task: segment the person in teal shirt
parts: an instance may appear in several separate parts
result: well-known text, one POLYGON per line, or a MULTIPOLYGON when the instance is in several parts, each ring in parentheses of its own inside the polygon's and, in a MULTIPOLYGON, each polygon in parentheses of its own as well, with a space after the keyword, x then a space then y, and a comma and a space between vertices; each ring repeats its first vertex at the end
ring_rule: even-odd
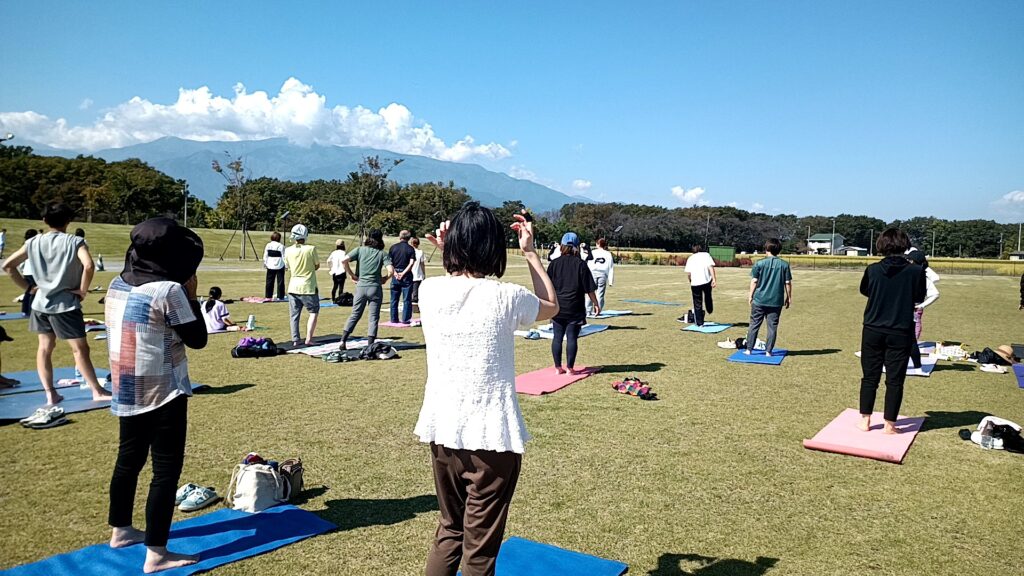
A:
POLYGON ((748 302, 751 308, 750 322, 746 342, 746 354, 751 354, 762 324, 766 319, 768 332, 765 353, 770 357, 774 349, 780 315, 783 308, 789 308, 792 298, 792 276, 789 263, 778 257, 781 247, 780 239, 770 238, 765 244, 765 250, 768 256, 754 264, 752 269, 748 302))
POLYGON ((382 231, 374 229, 370 231, 363 245, 358 247, 345 255, 342 261, 347 274, 356 284, 351 314, 342 333, 341 350, 346 350, 347 340, 362 316, 365 309, 369 308, 369 315, 367 336, 368 346, 374 343, 377 335, 380 310, 383 298, 382 284, 395 273, 389 255, 383 251, 384 244, 382 231), (356 262, 358 272, 354 273, 351 268, 350 261, 356 262))

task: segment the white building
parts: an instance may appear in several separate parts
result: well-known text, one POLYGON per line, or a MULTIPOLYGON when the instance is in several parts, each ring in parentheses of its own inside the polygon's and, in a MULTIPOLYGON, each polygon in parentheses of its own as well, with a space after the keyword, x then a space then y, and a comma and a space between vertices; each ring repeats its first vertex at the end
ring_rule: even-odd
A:
POLYGON ((808 254, 835 254, 840 253, 839 250, 845 243, 845 237, 840 234, 816 234, 807 239, 808 254))

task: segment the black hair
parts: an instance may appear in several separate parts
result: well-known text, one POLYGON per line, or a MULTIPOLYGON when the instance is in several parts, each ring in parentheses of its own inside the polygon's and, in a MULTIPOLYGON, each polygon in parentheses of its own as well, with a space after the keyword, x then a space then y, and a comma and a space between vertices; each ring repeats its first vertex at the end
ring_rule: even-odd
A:
POLYGON ((222 289, 216 286, 212 286, 209 291, 209 298, 204 304, 205 309, 208 313, 212 309, 216 301, 220 299, 222 295, 222 289))
POLYGON ((55 203, 47 206, 44 210, 42 216, 45 223, 52 228, 59 229, 66 227, 74 217, 74 210, 66 204, 62 203, 55 203))
POLYGON ((345 240, 340 240, 340 239, 336 241, 336 249, 344 250, 346 249, 346 245, 344 241, 345 240))
POLYGON ((280 242, 281 238, 281 234, 279 232, 275 231, 271 233, 271 241, 278 242, 280 242))
POLYGON ((85 231, 84 229, 79 227, 74 231, 74 235, 78 237, 85 238, 85 231))
POLYGON ((765 250, 775 256, 777 256, 781 249, 781 243, 779 239, 775 238, 769 238, 766 242, 764 246, 765 250))
POLYGON ((915 249, 906 254, 906 258, 911 262, 919 265, 926 269, 929 267, 928 262, 925 254, 920 250, 915 249))
POLYGON ((562 244, 560 247, 560 252, 563 257, 568 255, 575 256, 579 256, 580 252, 580 248, 570 245, 566 244, 562 244))
POLYGON ((382 231, 378 229, 372 229, 368 234, 363 245, 381 250, 384 248, 383 235, 382 231))
POLYGON ((889 228, 882 232, 876 242, 876 252, 880 255, 884 257, 896 255, 903 255, 910 247, 910 241, 908 235, 903 231, 897 228, 889 228))
POLYGON ((693 244, 691 249, 693 254, 694 253, 698 253, 700 252, 704 249, 703 248, 702 244, 698 243, 694 243, 696 244, 693 244))
POLYGON ((503 277, 507 263, 507 255, 505 243, 505 228, 490 209, 481 206, 479 202, 466 202, 452 218, 445 240, 443 252, 443 264, 446 271, 452 274, 462 273, 473 275, 503 277))
POLYGON ((38 235, 38 231, 35 229, 27 229, 24 235, 24 239, 27 240, 38 235))

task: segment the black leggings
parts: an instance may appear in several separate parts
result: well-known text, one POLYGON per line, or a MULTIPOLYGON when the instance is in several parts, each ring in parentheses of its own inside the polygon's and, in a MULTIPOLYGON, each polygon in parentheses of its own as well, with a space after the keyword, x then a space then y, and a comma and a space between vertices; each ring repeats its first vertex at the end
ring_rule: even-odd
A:
POLYGON ((859 408, 862 415, 870 415, 873 411, 877 391, 884 366, 885 370, 886 386, 884 408, 884 419, 893 422, 897 420, 902 401, 904 381, 906 377, 910 352, 910 345, 914 338, 912 334, 897 335, 880 332, 865 326, 862 333, 861 360, 863 376, 861 383, 859 408))
POLYGON ((566 352, 567 367, 571 369, 575 368, 575 363, 578 347, 577 342, 582 326, 577 322, 565 322, 554 320, 552 322, 554 336, 552 342, 552 354, 556 368, 562 366, 562 342, 564 337, 567 341, 566 352))
POLYGON ((152 451, 153 473, 146 506, 146 517, 145 546, 166 546, 173 516, 175 496, 184 458, 187 421, 187 396, 182 395, 157 409, 140 415, 119 418, 120 442, 118 455, 110 485, 110 504, 108 522, 113 528, 124 528, 132 525, 133 508, 139 473, 145 464, 148 454, 152 451))
POLYGON ((343 273, 338 275, 332 275, 333 285, 331 295, 331 300, 336 303, 338 299, 344 292, 344 287, 346 279, 346 274, 343 273))
POLYGON ((709 283, 697 286, 691 286, 691 291, 693 302, 693 307, 695 318, 695 323, 699 326, 703 326, 705 319, 705 308, 707 314, 713 313, 714 306, 712 296, 712 287, 710 281, 709 283))
POLYGON ((285 268, 274 270, 268 268, 266 272, 265 293, 265 297, 269 299, 274 296, 274 287, 276 286, 277 296, 276 294, 277 299, 285 299, 285 287, 284 283, 285 275, 285 268))

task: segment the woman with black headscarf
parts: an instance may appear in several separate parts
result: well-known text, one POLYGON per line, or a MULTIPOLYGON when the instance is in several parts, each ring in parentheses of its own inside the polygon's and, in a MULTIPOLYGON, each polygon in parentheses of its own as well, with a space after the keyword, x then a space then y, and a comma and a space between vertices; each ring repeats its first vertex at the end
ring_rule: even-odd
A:
POLYGON ((113 529, 110 545, 118 548, 144 541, 147 551, 143 569, 148 573, 196 563, 198 556, 172 553, 166 549, 176 496, 176 489, 184 459, 187 417, 187 399, 191 391, 185 347, 204 348, 207 342, 207 332, 196 296, 196 271, 203 256, 203 242, 195 233, 169 218, 153 218, 133 227, 123 273, 112 281, 105 298, 105 307, 113 398, 111 410, 119 418, 120 434, 119 451, 110 486, 109 523, 113 529), (142 532, 132 526, 133 505, 139 474, 151 451, 153 472, 146 508, 146 531, 142 532))

